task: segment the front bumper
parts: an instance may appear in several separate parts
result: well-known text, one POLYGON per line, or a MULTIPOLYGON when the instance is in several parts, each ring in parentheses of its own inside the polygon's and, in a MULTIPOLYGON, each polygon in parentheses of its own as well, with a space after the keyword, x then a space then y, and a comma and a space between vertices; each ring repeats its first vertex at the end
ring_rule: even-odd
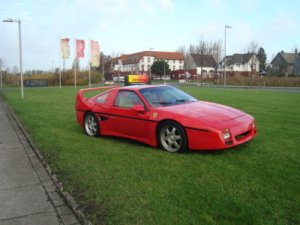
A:
POLYGON ((222 123, 222 129, 213 129, 206 131, 196 129, 188 128, 186 130, 188 138, 189 148, 191 150, 217 150, 230 148, 247 142, 253 139, 256 135, 257 131, 254 119, 248 115, 244 115, 244 116, 228 121, 222 123), (225 129, 230 129, 230 138, 224 140, 223 131, 225 129))

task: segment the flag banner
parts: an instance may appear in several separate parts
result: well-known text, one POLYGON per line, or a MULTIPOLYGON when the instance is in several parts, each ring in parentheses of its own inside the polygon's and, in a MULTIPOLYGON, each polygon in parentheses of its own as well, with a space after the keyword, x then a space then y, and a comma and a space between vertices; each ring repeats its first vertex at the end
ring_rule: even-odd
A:
POLYGON ((70 54, 69 42, 69 38, 63 38, 65 39, 61 39, 61 54, 63 59, 65 59, 69 58, 70 54))
POLYGON ((84 55, 85 45, 84 40, 76 40, 76 57, 79 58, 84 57, 84 55))
POLYGON ((99 67, 100 63, 100 50, 99 43, 96 41, 91 40, 90 44, 91 46, 91 66, 94 67, 99 67))

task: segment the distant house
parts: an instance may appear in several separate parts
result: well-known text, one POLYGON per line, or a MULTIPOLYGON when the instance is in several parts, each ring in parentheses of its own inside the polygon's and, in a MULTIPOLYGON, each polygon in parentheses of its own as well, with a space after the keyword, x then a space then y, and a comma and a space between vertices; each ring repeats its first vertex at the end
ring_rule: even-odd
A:
POLYGON ((186 56, 187 70, 196 70, 196 74, 198 75, 202 75, 203 78, 214 78, 216 74, 217 67, 218 65, 215 59, 212 55, 211 55, 191 54, 190 54, 186 56))
POLYGON ((285 76, 297 74, 300 74, 300 62, 299 57, 300 59, 300 53, 286 53, 282 51, 278 53, 272 61, 271 63, 273 72, 279 74, 285 75, 285 76))
POLYGON ((258 73, 259 69, 259 60, 256 55, 257 54, 251 53, 247 53, 245 54, 236 54, 229 56, 224 57, 221 62, 218 70, 220 73, 224 73, 225 69, 225 60, 226 62, 226 69, 227 75, 236 76, 249 76, 254 74, 255 75, 258 73))

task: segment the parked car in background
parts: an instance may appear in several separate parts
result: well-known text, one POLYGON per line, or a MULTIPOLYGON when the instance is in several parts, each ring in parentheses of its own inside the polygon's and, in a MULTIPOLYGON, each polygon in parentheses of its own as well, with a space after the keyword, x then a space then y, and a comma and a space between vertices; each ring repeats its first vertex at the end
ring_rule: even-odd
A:
POLYGON ((125 81, 125 77, 123 76, 119 76, 121 77, 117 76, 113 78, 113 81, 116 82, 124 82, 125 81))

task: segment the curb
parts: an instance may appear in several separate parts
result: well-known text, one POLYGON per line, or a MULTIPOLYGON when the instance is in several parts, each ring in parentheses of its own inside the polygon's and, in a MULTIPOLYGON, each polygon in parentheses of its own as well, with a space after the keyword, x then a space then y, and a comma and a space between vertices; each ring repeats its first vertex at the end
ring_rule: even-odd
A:
POLYGON ((34 144, 30 136, 17 117, 15 113, 10 107, 2 96, 0 96, 7 110, 12 117, 15 121, 17 125, 25 136, 26 140, 36 155, 38 159, 46 170, 49 176, 57 189, 57 191, 61 196, 64 200, 67 206, 69 206, 72 211, 79 221, 83 223, 83 225, 93 225, 86 217, 80 208, 80 206, 69 192, 65 191, 64 192, 63 183, 59 181, 56 175, 57 174, 54 174, 37 147, 34 144))

